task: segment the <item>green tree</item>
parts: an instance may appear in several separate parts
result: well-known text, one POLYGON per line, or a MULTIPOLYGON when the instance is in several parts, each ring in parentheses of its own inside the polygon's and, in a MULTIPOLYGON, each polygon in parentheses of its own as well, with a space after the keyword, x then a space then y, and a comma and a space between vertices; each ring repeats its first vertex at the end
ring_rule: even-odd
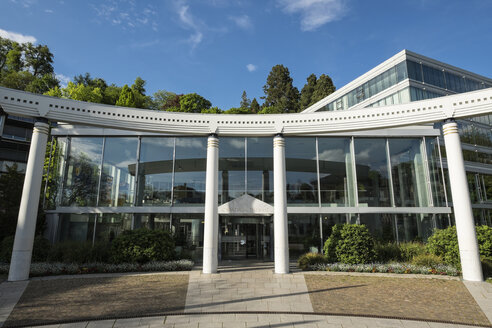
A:
POLYGON ((72 82, 69 82, 66 88, 63 89, 63 94, 65 98, 82 101, 92 102, 97 103, 101 103, 103 99, 102 91, 98 88, 94 88, 81 84, 76 84, 72 82))
POLYGON ((248 108, 241 107, 237 108, 233 108, 235 107, 229 109, 224 112, 226 114, 252 114, 253 112, 248 108))
POLYGON ((57 86, 54 88, 52 88, 45 92, 44 95, 61 98, 63 97, 62 89, 57 86))
POLYGON ((136 107, 135 98, 133 91, 125 84, 122 89, 119 98, 116 103, 116 106, 131 107, 136 107))
POLYGON ((7 55, 13 48, 13 43, 10 39, 2 38, 0 36, 0 73, 3 71, 6 66, 7 55))
POLYGON ((104 89, 103 99, 103 103, 111 105, 115 105, 117 101, 119 98, 122 88, 115 85, 116 84, 111 84, 104 89))
POLYGON ((182 112, 197 113, 201 113, 201 111, 205 109, 209 109, 211 106, 211 102, 203 97, 195 93, 190 93, 192 94, 187 94, 181 97, 180 100, 180 111, 182 112))
POLYGON ((314 91, 312 95, 310 106, 311 105, 315 103, 333 93, 336 89, 331 78, 328 75, 322 74, 317 81, 316 84, 314 91))
POLYGON ((18 72, 22 70, 24 66, 24 64, 22 60, 22 54, 23 50, 22 45, 19 44, 15 42, 12 45, 12 49, 7 53, 6 60, 6 67, 8 71, 13 72, 18 72))
POLYGON ((257 113, 260 114, 280 114, 284 113, 284 112, 281 107, 273 106, 265 106, 257 113))
POLYGON ((273 106, 278 108, 283 112, 297 112, 299 105, 299 92, 297 88, 293 86, 293 80, 290 76, 289 69, 281 65, 275 65, 272 69, 267 78, 266 84, 262 87, 266 96, 264 106, 268 107, 273 106))
POLYGON ((246 91, 243 91, 240 104, 240 108, 249 109, 251 105, 251 101, 252 100, 248 99, 246 91))
POLYGON ((0 85, 8 88, 20 90, 24 90, 33 82, 34 76, 30 72, 24 71, 11 71, 4 74, 3 75, 0 82, 0 85))
POLYGON ((168 101, 176 96, 177 95, 173 92, 168 91, 164 90, 157 90, 153 95, 150 104, 149 108, 155 110, 162 110, 163 107, 168 101))
POLYGON ((42 94, 53 88, 57 88, 59 87, 59 83, 58 79, 56 79, 55 75, 51 73, 48 73, 43 75, 39 77, 34 77, 32 81, 26 86, 24 90, 30 92, 40 94, 42 94))
POLYGON ((308 107, 312 104, 312 97, 316 87, 317 82, 317 78, 315 74, 311 74, 307 79, 307 83, 304 86, 301 91, 300 102, 300 110, 302 110, 308 107))
POLYGON ((138 76, 131 87, 131 89, 133 93, 135 101, 135 107, 140 108, 144 108, 149 106, 147 106, 150 102, 150 98, 145 95, 146 89, 145 91, 145 86, 146 82, 141 78, 139 77, 138 76))
POLYGON ((204 109, 200 112, 203 114, 222 114, 223 112, 220 108, 216 107, 210 107, 212 108, 204 109))
POLYGON ((260 111, 260 107, 256 99, 257 98, 253 98, 253 99, 250 106, 252 112, 254 113, 258 113, 260 111))
POLYGON ((178 94, 180 95, 169 96, 161 106, 161 108, 159 109, 166 111, 180 111, 180 101, 182 96, 183 98, 183 94, 178 94))
POLYGON ((25 48, 24 55, 25 65, 31 69, 32 73, 35 77, 42 76, 53 73, 54 71, 52 64, 53 64, 53 55, 49 49, 46 45, 39 45, 35 46, 31 43, 26 43, 25 48))

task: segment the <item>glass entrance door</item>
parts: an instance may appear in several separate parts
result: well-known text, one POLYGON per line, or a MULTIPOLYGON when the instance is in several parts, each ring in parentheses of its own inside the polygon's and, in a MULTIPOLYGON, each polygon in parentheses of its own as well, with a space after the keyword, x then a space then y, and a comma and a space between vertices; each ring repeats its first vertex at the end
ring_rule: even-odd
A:
POLYGON ((271 232, 271 217, 248 217, 220 216, 220 252, 222 260, 241 259, 270 259, 271 249, 270 251, 271 244, 270 240, 271 232))

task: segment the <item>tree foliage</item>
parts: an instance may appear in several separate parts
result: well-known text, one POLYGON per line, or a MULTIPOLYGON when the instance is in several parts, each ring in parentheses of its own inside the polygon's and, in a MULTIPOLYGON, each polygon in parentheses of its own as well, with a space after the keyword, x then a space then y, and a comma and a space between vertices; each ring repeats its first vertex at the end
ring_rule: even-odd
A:
POLYGON ((322 74, 318 80, 315 74, 311 74, 307 79, 307 83, 306 83, 301 91, 300 102, 300 110, 305 109, 329 95, 335 91, 335 87, 331 79, 328 75, 322 74))
POLYGON ((199 95, 195 93, 191 93, 189 94, 183 95, 180 99, 180 111, 182 112, 195 113, 199 113, 203 110, 209 109, 212 105, 210 101, 199 95))
POLYGON ((251 101, 252 100, 248 99, 246 91, 243 91, 240 104, 240 108, 247 109, 249 109, 251 105, 251 101))
POLYGON ((252 112, 254 113, 258 113, 260 110, 260 106, 257 100, 255 99, 257 98, 253 98, 253 101, 252 99, 250 107, 252 112))
POLYGON ((116 103, 116 106, 129 107, 137 107, 136 104, 134 93, 130 88, 129 86, 125 84, 122 89, 118 99, 116 103))
POLYGON ((293 86, 293 80, 290 76, 289 69, 282 65, 275 65, 268 75, 266 83, 263 87, 265 98, 264 106, 268 107, 272 106, 285 113, 297 112, 299 107, 299 92, 297 88, 293 86))

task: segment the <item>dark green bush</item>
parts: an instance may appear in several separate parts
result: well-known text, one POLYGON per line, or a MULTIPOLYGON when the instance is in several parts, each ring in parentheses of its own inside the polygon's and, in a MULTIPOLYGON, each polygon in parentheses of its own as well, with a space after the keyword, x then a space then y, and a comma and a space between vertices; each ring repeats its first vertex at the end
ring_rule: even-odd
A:
POLYGON ((455 226, 449 226, 448 228, 440 230, 435 230, 433 235, 428 238, 427 244, 426 248, 429 253, 436 255, 442 258, 445 263, 453 265, 458 268, 460 268, 460 259, 459 252, 456 229, 455 226))
MULTIPOLYGON (((46 261, 51 247, 51 243, 45 238, 41 236, 36 236, 34 239, 33 249, 32 256, 32 262, 41 262, 46 261)), ((9 236, 4 238, 1 244, 0 249, 0 262, 10 263, 13 248, 14 240, 14 236, 9 236)))
POLYGON ((310 265, 320 264, 327 263, 326 259, 322 254, 318 253, 306 253, 299 257, 298 262, 298 266, 302 271, 308 270, 310 265))
POLYGON ((421 254, 413 257, 412 261, 412 264, 420 266, 425 266, 433 268, 440 264, 444 264, 442 258, 436 255, 432 254, 421 254))
POLYGON ((481 261, 482 266, 483 274, 484 279, 491 278, 492 278, 492 258, 482 258, 481 261))
POLYGON ((174 256, 175 241, 169 232, 161 230, 151 230, 143 228, 141 229, 125 231, 114 239, 112 243, 111 254, 112 261, 119 263, 127 262, 132 263, 145 263, 151 261, 163 261, 172 260, 174 256))
POLYGON ((341 235, 341 231, 344 225, 342 224, 336 224, 332 227, 332 231, 331 235, 326 241, 324 245, 324 254, 327 261, 331 263, 333 262, 337 262, 336 248, 339 241, 340 241, 341 235))
POLYGON ((400 252, 401 256, 401 260, 405 262, 410 262, 415 257, 420 255, 427 254, 426 247, 423 243, 417 242, 405 242, 399 244, 400 252))
POLYGON ((487 225, 483 225, 481 226, 477 226, 476 228, 477 238, 479 246, 480 255, 487 258, 491 258, 492 260, 492 227, 486 226, 487 225))
POLYGON ((110 262, 110 253, 111 245, 106 242, 96 242, 93 247, 91 242, 70 241, 63 241, 52 246, 48 256, 48 262, 78 263, 79 264, 97 262, 110 262))
POLYGON ((375 246, 374 251, 375 249, 376 257, 377 261, 384 263, 394 261, 396 262, 401 261, 401 250, 398 244, 394 243, 376 243, 375 246))
POLYGON ((374 240, 365 225, 346 224, 344 225, 335 225, 333 228, 332 234, 325 244, 325 253, 328 261, 332 262, 336 261, 349 264, 368 263, 375 261, 374 240))

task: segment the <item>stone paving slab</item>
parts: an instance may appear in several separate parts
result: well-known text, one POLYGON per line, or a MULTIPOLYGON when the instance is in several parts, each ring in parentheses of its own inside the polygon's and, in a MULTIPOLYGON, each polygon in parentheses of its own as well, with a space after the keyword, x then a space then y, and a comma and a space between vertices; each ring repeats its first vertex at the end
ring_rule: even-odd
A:
POLYGON ((290 311, 313 312, 307 288, 302 274, 275 274, 271 268, 260 268, 256 270, 242 270, 219 272, 215 274, 204 274, 198 270, 191 271, 189 281, 185 312, 236 311, 290 311))
POLYGON ((315 313, 326 313, 346 315, 361 315, 405 318, 429 320, 443 320, 451 322, 484 325, 491 324, 479 306, 462 282, 453 280, 406 279, 358 276, 333 276, 311 275, 305 275, 315 313))
POLYGON ((204 328, 209 327, 232 328, 238 327, 245 328, 255 327, 270 328, 307 328, 311 327, 316 328, 431 328, 460 328, 481 327, 475 326, 451 324, 406 320, 352 317, 350 316, 334 316, 314 315, 306 314, 302 315, 296 314, 212 314, 190 315, 179 315, 144 318, 129 319, 107 320, 48 326, 37 326, 41 328, 118 328, 122 327, 135 328, 178 328, 182 327, 191 328, 204 328))
POLYGON ((0 327, 2 327, 7 320, 28 285, 29 281, 11 282, 7 282, 5 281, 0 284, 0 327))
POLYGON ((465 281, 464 284, 477 303, 481 308, 484 313, 487 317, 490 322, 492 322, 492 284, 485 282, 471 282, 465 281))
MULTIPOLYGON (((10 315, 5 325, 33 325, 61 321, 94 319, 108 317, 122 317, 148 315, 183 311, 188 283, 188 274, 174 275, 153 275, 100 277, 89 279, 88 278, 31 280, 19 301, 10 315)), ((94 321, 91 325, 105 324, 104 322, 94 321)))

